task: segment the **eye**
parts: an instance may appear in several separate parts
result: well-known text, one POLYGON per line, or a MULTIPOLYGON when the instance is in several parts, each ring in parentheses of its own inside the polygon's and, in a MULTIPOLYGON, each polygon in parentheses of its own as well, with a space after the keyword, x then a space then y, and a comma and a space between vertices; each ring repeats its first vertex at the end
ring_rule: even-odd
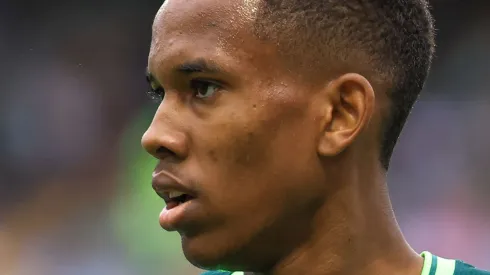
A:
POLYGON ((191 82, 191 87, 194 93, 194 96, 201 99, 212 97, 215 93, 219 91, 221 88, 219 85, 206 81, 199 80, 195 80, 191 82))

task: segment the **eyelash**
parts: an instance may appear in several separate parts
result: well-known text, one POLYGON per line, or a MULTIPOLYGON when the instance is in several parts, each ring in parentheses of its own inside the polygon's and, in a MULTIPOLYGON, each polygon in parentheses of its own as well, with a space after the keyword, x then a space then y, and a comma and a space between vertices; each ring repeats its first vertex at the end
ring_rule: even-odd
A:
POLYGON ((206 80, 200 79, 195 79, 190 82, 190 87, 193 93, 193 95, 194 97, 200 99, 204 99, 208 97, 199 97, 199 89, 205 87, 214 86, 218 89, 213 93, 219 92, 220 89, 221 91, 222 86, 213 81, 206 80))
POLYGON ((150 83, 150 86, 147 91, 147 95, 151 98, 150 99, 158 103, 162 101, 165 95, 165 92, 163 88, 161 87, 154 89, 150 83))
MULTIPOLYGON (((189 85, 193 93, 194 98, 198 93, 197 91, 200 87, 200 85, 206 86, 207 85, 213 85, 220 89, 223 87, 215 82, 206 80, 198 79, 194 79, 192 80, 191 80, 189 85)), ((150 98, 152 100, 158 103, 162 101, 165 95, 165 90, 161 87, 153 88, 153 87, 150 83, 148 90, 147 89, 147 94, 150 98)))

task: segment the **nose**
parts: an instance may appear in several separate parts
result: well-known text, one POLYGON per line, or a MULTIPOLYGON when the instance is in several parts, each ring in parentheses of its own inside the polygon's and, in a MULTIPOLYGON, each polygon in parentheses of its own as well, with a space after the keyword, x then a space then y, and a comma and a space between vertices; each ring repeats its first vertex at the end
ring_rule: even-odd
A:
POLYGON ((152 122, 147 130, 143 135, 141 142, 143 148, 150 154, 156 158, 161 160, 170 158, 180 160, 184 159, 188 156, 187 139, 185 133, 181 130, 178 129, 179 127, 173 118, 177 116, 174 109, 173 113, 164 109, 166 108, 162 102, 156 113, 152 122))

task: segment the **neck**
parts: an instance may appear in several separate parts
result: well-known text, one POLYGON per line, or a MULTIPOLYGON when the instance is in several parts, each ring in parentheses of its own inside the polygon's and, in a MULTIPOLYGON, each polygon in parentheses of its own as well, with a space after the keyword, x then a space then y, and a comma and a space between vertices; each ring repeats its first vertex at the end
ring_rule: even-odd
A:
MULTIPOLYGON (((353 274, 374 275, 390 274, 419 275, 422 269, 423 261, 421 257, 412 250, 405 240, 396 221, 389 198, 385 181, 385 174, 381 172, 374 176, 372 172, 364 173, 361 169, 355 174, 349 169, 348 173, 342 173, 349 176, 343 180, 350 183, 344 185, 328 199, 315 216, 312 226, 315 230, 306 241, 290 253, 271 270, 265 274, 272 275, 298 274, 321 275, 349 275, 353 274)), ((365 169, 364 171, 374 171, 371 169, 365 169)))

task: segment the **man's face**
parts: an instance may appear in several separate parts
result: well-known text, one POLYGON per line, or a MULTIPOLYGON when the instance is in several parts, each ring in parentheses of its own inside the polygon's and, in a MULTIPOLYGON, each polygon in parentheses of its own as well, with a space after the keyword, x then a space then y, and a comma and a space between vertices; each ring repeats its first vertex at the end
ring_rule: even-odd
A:
POLYGON ((154 175, 154 187, 164 198, 173 190, 188 193, 193 199, 186 198, 161 212, 160 223, 164 229, 178 231, 182 237, 183 249, 186 256, 194 265, 206 267, 240 268, 244 267, 263 268, 306 235, 309 228, 303 228, 324 198, 324 177, 317 154, 317 142, 320 125, 309 87, 283 66, 273 44, 256 39, 251 30, 258 1, 168 0, 158 13, 154 27, 148 69, 154 85, 163 87, 165 95, 142 142, 146 150, 159 159, 154 175))

